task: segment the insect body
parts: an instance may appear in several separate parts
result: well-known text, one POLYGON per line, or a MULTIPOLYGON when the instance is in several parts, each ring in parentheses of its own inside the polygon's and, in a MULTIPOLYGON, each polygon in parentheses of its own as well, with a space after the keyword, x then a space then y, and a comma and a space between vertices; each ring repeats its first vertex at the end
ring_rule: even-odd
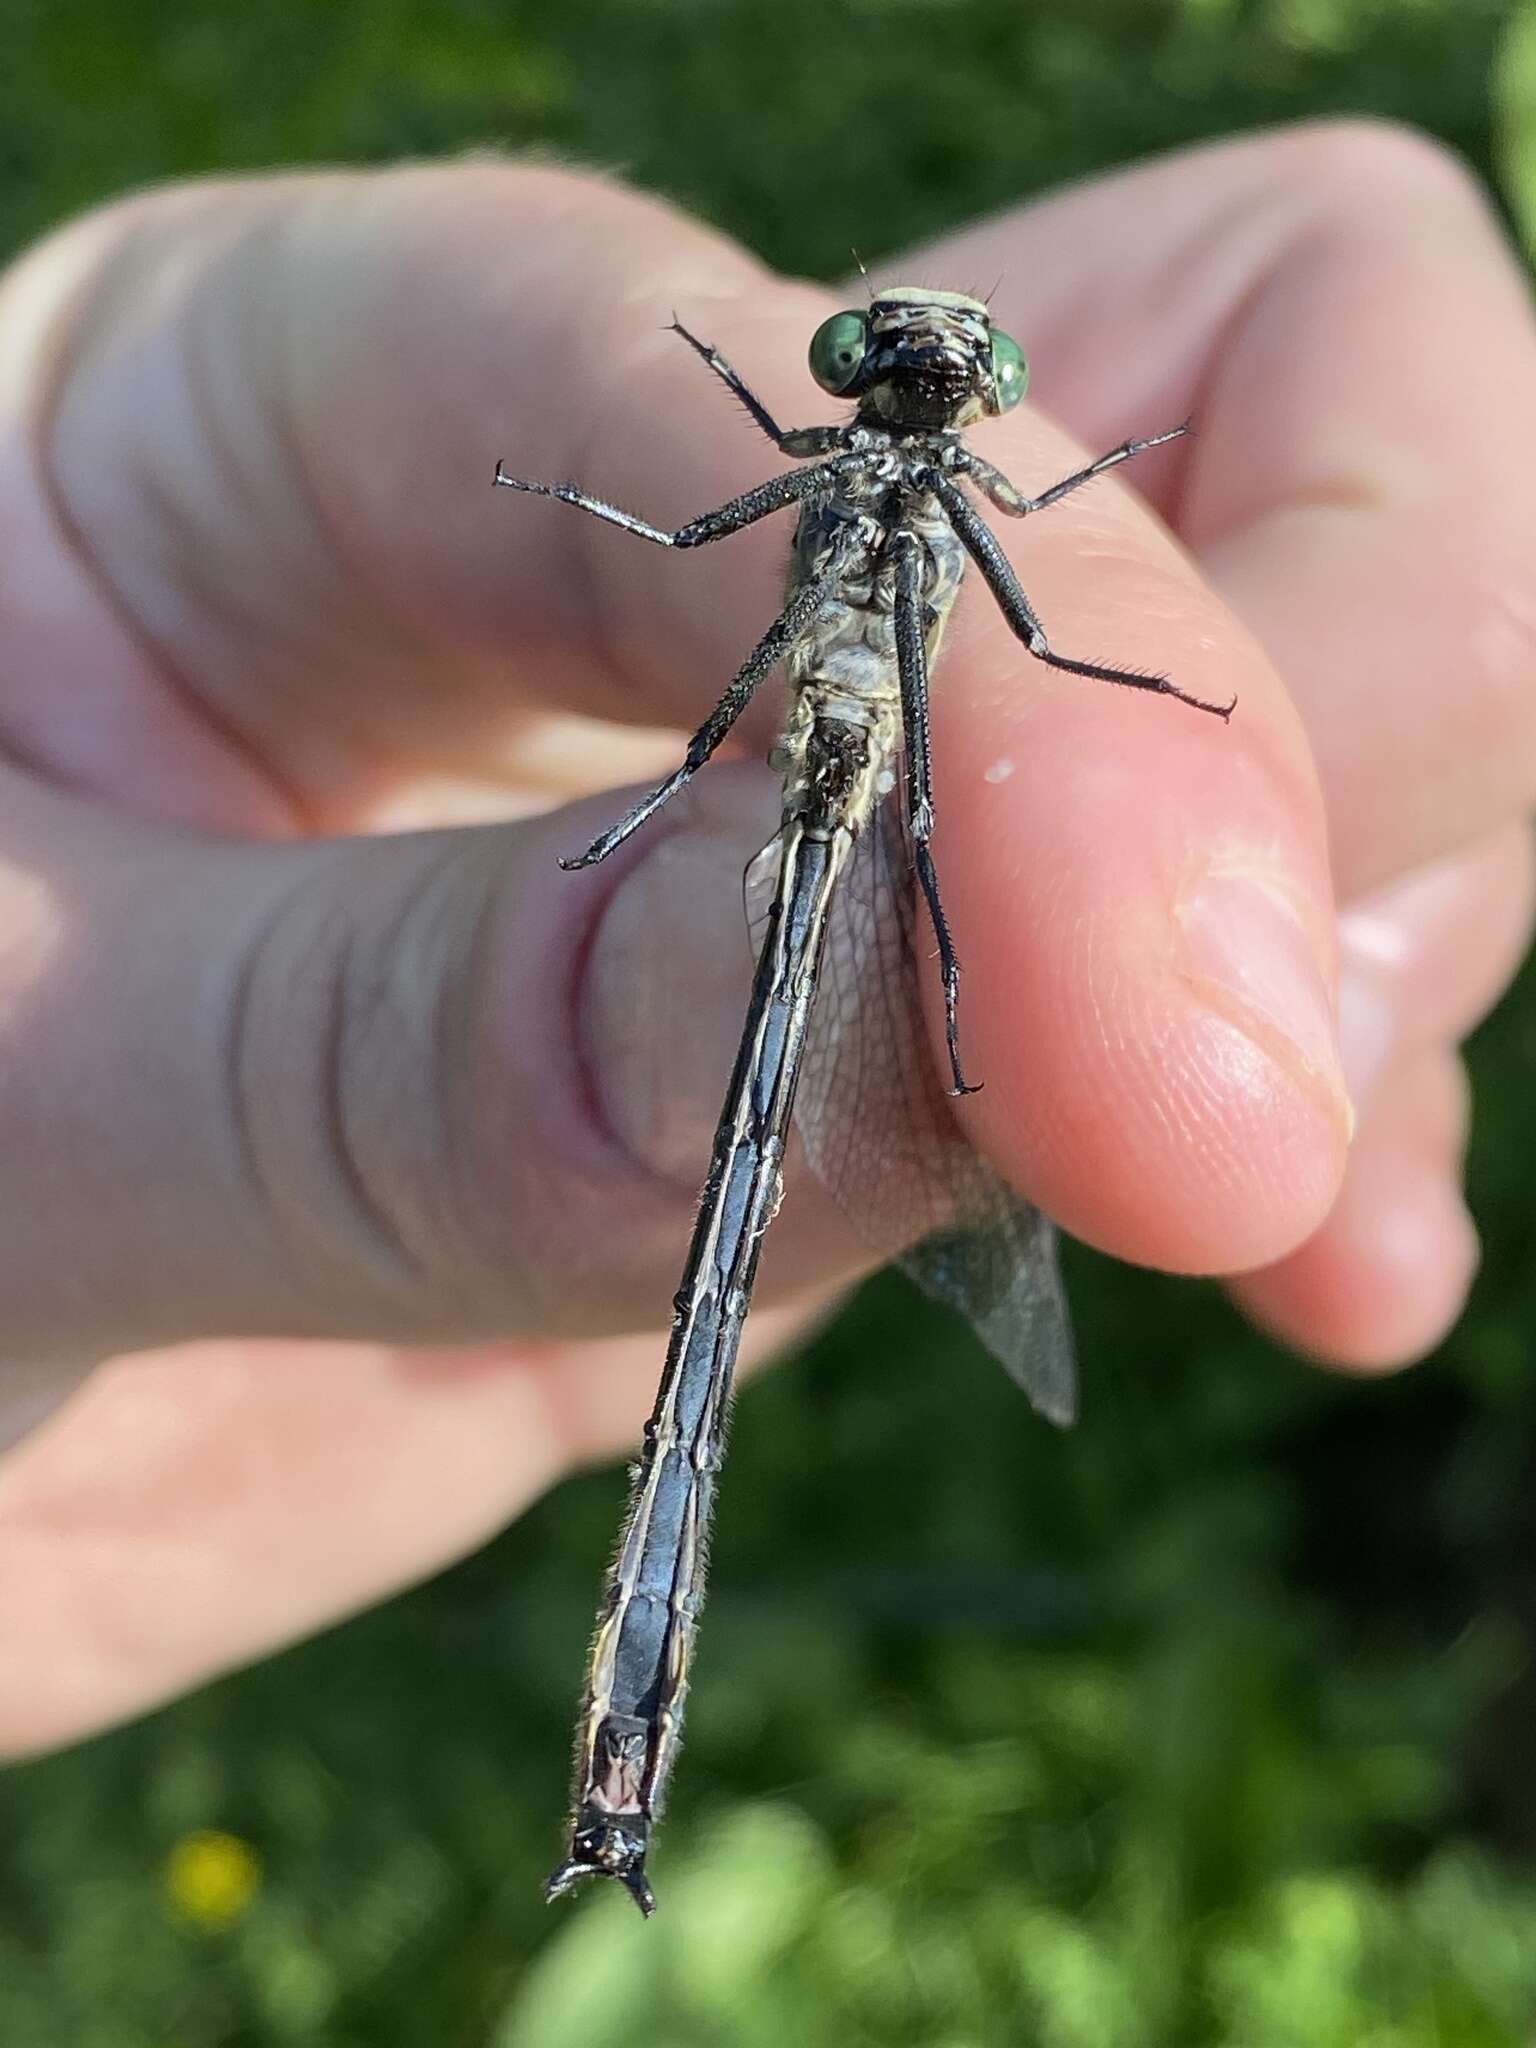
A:
POLYGON ((810 344, 810 369, 823 388, 858 405, 849 424, 784 431, 718 352, 673 323, 783 453, 806 463, 669 532, 573 487, 514 479, 497 464, 496 483, 561 500, 663 547, 701 547, 793 505, 799 512, 786 603, 689 744, 682 765, 567 867, 602 862, 707 763, 766 677, 782 663, 791 686, 787 726, 775 758, 785 777, 781 829, 748 876, 762 934, 757 971, 675 1310, 668 1354, 599 1614, 579 1726, 569 1852, 548 1884, 553 1897, 590 1874, 618 1878, 647 1914, 655 1904, 644 1863, 678 1743, 731 1379, 763 1234, 777 1207, 792 1109, 813 1166, 876 1247, 899 1256, 926 1288, 961 1309, 1046 1415, 1068 1422, 1075 1406, 1071 1350, 1049 1222, 1011 1191, 965 1143, 933 1083, 909 954, 914 879, 934 931, 943 982, 950 1094, 967 1093, 958 1032, 959 967, 930 849, 935 820, 929 735, 929 675, 968 559, 974 563, 1029 653, 1058 670, 1169 696, 1225 719, 1233 707, 1202 702, 1167 680, 1057 654, 967 486, 1013 517, 1044 509, 1117 464, 1184 431, 1128 442, 1032 498, 965 446, 963 428, 1017 404, 1028 382, 1022 353, 977 300, 954 293, 895 286, 823 323, 810 344))

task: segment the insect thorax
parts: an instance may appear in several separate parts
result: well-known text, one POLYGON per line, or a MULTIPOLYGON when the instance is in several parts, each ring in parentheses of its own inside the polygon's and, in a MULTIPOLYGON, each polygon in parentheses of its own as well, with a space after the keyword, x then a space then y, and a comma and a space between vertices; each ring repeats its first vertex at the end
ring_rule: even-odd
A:
POLYGON ((787 668, 795 698, 810 697, 829 714, 873 727, 889 726, 891 746, 899 734, 900 689, 895 634, 897 534, 909 535, 918 543, 925 633, 931 663, 940 631, 958 591, 964 570, 964 552, 938 502, 921 484, 922 473, 936 466, 937 448, 893 443, 887 436, 856 430, 862 445, 833 488, 810 499, 802 511, 795 537, 792 582, 801 587, 839 563, 836 583, 788 653, 787 668))

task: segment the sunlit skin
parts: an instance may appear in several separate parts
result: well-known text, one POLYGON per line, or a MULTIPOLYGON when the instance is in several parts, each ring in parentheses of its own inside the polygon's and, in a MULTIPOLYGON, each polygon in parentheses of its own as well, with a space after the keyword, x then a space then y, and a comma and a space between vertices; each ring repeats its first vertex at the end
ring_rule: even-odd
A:
MULTIPOLYGON (((0 1741, 12 1754, 68 1741, 327 1622, 473 1547, 574 1464, 634 1441, 741 1001, 710 964, 740 955, 740 907, 717 877, 760 838, 768 771, 726 761, 664 834, 579 877, 556 864, 615 816, 614 786, 663 774, 778 593, 783 542, 769 533, 661 578, 652 552, 570 518, 529 527, 514 558, 484 488, 486 450, 679 518, 754 481, 760 452, 725 402, 701 417, 695 363, 664 328, 683 307, 789 418, 807 405, 804 336, 851 299, 784 283, 675 213, 596 179, 485 164, 206 186, 138 198, 24 257, 0 288, 6 601, 0 607, 1 1275, 15 1425, 85 1384, 0 1472, 0 1741), (416 837, 331 839, 381 820, 438 826, 416 837), (673 963, 666 987, 640 989, 641 939, 673 963)), ((1220 1275, 1266 1328, 1333 1363, 1375 1370, 1420 1354, 1456 1315, 1477 1254, 1458 1185, 1465 1116, 1457 1042, 1505 984, 1529 931, 1536 617, 1536 353, 1523 289, 1482 200, 1448 159, 1395 131, 1345 126, 1281 133, 1159 161, 901 257, 899 274, 961 284, 1004 278, 991 312, 1029 350, 1037 399, 988 426, 988 458, 1036 490, 1130 432, 1196 415, 1192 439, 1146 457, 1133 494, 1113 476, 1003 536, 1062 647, 1158 670, 1241 712, 1229 725, 1034 669, 984 603, 957 610, 933 709, 945 900, 965 947, 966 1058, 988 1085, 959 1108, 977 1145, 1074 1232, 1127 1258, 1220 1275)), ((858 1252, 809 1192, 781 1217, 754 1341, 771 1349, 857 1265, 858 1252)), ((742 752, 764 752, 780 706, 764 701, 742 752)))

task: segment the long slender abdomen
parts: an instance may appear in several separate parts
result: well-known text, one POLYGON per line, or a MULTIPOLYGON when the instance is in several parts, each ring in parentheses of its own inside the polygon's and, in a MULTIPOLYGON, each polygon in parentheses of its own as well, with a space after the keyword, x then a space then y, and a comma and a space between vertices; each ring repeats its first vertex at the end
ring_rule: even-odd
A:
POLYGON ((704 1585, 706 1544, 734 1366, 764 1233, 778 1204, 784 1149, 831 894, 852 842, 846 826, 820 832, 793 818, 783 827, 778 884, 675 1313, 666 1366, 636 1472, 623 1533, 601 1607, 578 1737, 574 1814, 568 1857, 549 1881, 551 1897, 588 1874, 621 1880, 647 1914, 655 1906, 644 1868, 651 1826, 659 1810, 678 1744, 692 1642, 704 1585))

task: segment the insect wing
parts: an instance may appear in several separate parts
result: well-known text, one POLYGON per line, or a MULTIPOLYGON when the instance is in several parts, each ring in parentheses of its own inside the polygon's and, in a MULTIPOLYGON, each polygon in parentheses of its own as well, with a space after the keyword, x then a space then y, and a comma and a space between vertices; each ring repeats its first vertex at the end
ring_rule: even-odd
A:
MULTIPOLYGON (((915 908, 911 853, 899 804, 886 800, 860 836, 831 905, 818 993, 804 1054, 794 1116, 809 1162, 862 1237, 876 1250, 894 1259, 931 1295, 962 1313, 1039 1410, 1058 1424, 1070 1424, 1077 1410, 1074 1356, 1052 1222, 1014 1192, 963 1137, 936 1076, 916 978, 923 964, 913 943, 915 908)), ((752 862, 746 877, 747 917, 759 941, 773 893, 780 850, 776 839, 752 862)))

